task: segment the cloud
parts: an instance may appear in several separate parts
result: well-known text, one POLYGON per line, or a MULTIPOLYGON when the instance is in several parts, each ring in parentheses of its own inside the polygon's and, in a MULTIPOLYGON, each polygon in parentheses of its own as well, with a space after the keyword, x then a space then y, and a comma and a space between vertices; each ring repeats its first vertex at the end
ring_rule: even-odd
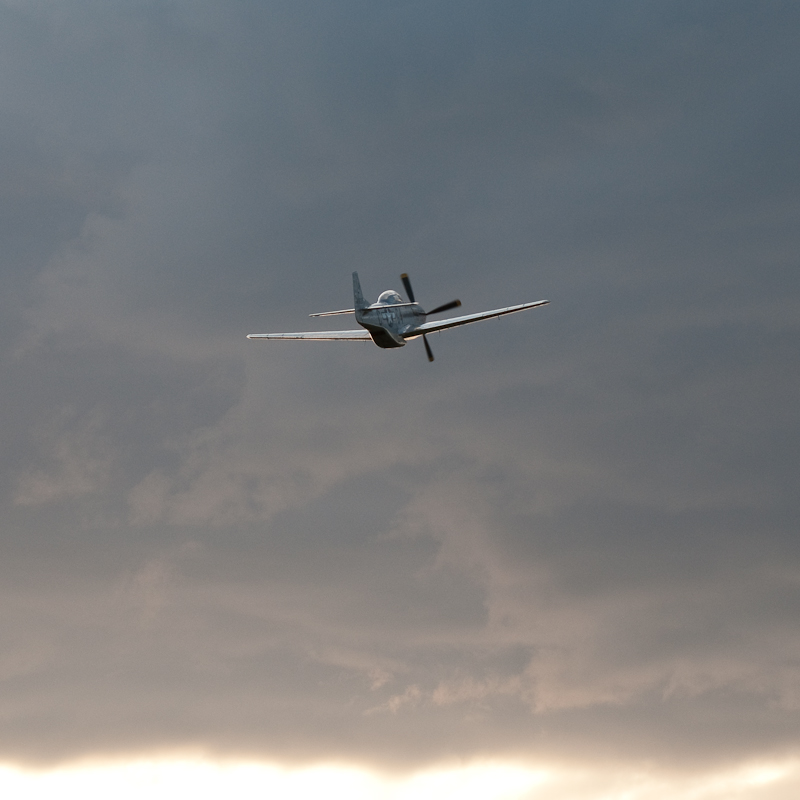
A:
MULTIPOLYGON (((114 456, 97 432, 103 427, 103 420, 95 415, 84 422, 80 430, 56 434, 56 440, 48 443, 53 463, 49 468, 25 471, 19 476, 14 502, 23 505, 37 505, 101 490, 114 456)), ((44 434, 42 438, 51 438, 44 434)), ((70 415, 67 408, 65 415, 70 415)), ((56 424, 57 429, 63 427, 56 424)))

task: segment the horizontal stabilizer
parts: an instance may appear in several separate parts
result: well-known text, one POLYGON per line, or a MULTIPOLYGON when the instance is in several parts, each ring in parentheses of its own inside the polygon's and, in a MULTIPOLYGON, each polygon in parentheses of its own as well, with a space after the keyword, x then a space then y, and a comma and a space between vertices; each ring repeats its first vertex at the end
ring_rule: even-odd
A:
POLYGON ((315 332, 282 333, 262 334, 248 334, 247 339, 300 339, 324 341, 370 341, 372 336, 365 330, 356 330, 354 331, 337 331, 315 332))
MULTIPOLYGON (((414 306, 417 303, 401 303, 385 304, 377 303, 365 307, 362 311, 372 311, 387 308, 394 308, 414 306)), ((354 313, 356 309, 344 309, 330 312, 315 313, 308 315, 311 317, 322 317, 354 313)))
POLYGON ((328 312, 313 313, 308 316, 312 317, 322 317, 338 315, 350 314, 355 312, 355 308, 350 308, 352 309, 347 309, 328 312))
POLYGON ((379 303, 371 304, 362 310, 367 311, 382 309, 388 309, 404 307, 409 307, 417 304, 413 302, 408 302, 406 303, 393 303, 389 304, 379 303))

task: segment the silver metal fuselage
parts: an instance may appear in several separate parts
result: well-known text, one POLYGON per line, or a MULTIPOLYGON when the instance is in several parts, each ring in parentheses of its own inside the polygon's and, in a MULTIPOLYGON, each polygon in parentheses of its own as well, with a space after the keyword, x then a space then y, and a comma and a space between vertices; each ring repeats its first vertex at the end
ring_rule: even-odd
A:
POLYGON ((417 338, 412 331, 426 321, 426 315, 419 303, 405 303, 396 292, 388 291, 379 296, 378 302, 363 309, 355 309, 356 322, 368 331, 375 344, 384 349, 403 347, 408 339, 417 338))

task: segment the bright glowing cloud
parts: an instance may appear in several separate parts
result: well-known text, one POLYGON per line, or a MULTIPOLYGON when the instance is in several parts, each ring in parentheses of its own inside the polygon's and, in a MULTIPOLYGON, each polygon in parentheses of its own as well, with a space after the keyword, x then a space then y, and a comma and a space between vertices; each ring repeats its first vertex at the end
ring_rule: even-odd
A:
POLYGON ((21 800, 42 800, 54 797, 85 800, 132 800, 146 797, 150 800, 189 796, 196 800, 233 796, 240 800, 310 800, 322 797, 338 800, 435 800, 448 797, 463 800, 607 800, 673 800, 684 797, 693 800, 761 800, 790 800, 800 788, 800 761, 740 766, 727 772, 692 776, 668 776, 647 771, 555 768, 533 768, 512 764, 488 763, 428 770, 405 777, 392 777, 359 768, 325 765, 294 769, 259 763, 219 763, 188 759, 180 760, 152 759, 125 763, 76 765, 42 772, 28 771, 9 766, 0 768, 0 796, 21 800))
POLYGON ((448 769, 421 773, 406 779, 393 779, 362 769, 333 766, 318 766, 292 770, 270 765, 247 763, 218 764, 192 760, 142 760, 131 763, 75 766, 43 772, 25 771, 10 767, 0 768, 0 796, 24 800, 40 800, 53 797, 98 800, 114 797, 118 800, 136 800, 145 796, 153 800, 187 796, 200 800, 231 796, 239 800, 274 799, 310 800, 321 797, 346 800, 425 800, 456 796, 465 800, 522 800, 547 779, 542 771, 507 765, 480 765, 459 769, 448 769))

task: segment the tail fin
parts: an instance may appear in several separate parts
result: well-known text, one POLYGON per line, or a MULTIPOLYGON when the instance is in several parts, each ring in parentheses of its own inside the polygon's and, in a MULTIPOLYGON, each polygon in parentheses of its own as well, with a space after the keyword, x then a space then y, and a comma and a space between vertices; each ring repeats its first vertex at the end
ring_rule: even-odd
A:
POLYGON ((354 306, 357 314, 368 306, 368 304, 364 298, 361 288, 358 273, 354 271, 352 274, 353 280, 354 306))

